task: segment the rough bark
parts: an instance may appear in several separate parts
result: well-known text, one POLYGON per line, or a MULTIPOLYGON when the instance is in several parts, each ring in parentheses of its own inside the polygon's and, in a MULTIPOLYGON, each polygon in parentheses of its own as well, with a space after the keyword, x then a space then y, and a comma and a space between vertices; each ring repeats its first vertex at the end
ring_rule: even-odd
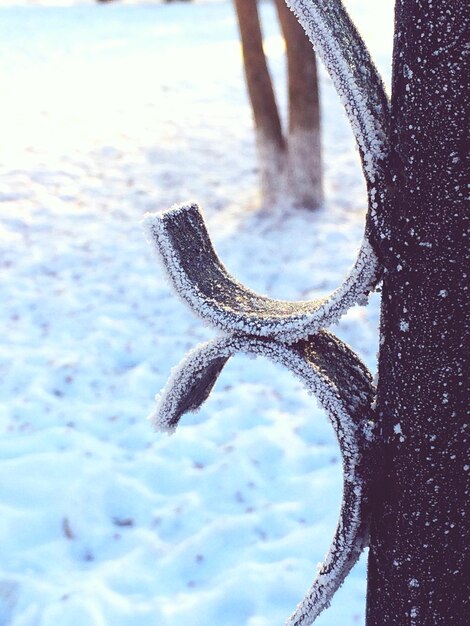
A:
POLYGON ((320 108, 316 58, 309 40, 298 20, 287 6, 284 0, 275 0, 280 23, 286 45, 288 80, 289 120, 289 131, 287 140, 288 150, 288 171, 289 191, 297 204, 309 208, 317 208, 323 202, 320 126, 320 108))
POLYGON ((244 60, 244 67, 248 91, 254 118, 257 145, 260 163, 262 192, 264 200, 268 203, 276 200, 279 185, 282 184, 282 175, 285 163, 285 143, 271 79, 262 43, 262 35, 257 4, 257 0, 234 0, 237 14, 244 60))
POLYGON ((394 170, 394 204, 390 218, 391 246, 387 255, 383 291, 377 413, 383 436, 383 476, 372 521, 367 608, 367 626, 449 626, 464 626, 470 619, 469 534, 469 504, 470 480, 468 392, 469 350, 467 318, 469 280, 468 213, 465 209, 465 184, 468 180, 467 158, 469 107, 468 78, 470 74, 468 44, 470 5, 461 1, 397 0, 396 9, 392 101, 392 163, 394 170))

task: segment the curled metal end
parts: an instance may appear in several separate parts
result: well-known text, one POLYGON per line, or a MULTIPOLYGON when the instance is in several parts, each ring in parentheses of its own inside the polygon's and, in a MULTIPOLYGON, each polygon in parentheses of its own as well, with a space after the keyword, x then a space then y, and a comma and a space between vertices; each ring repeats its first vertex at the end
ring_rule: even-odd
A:
POLYGON ((286 367, 304 383, 308 390, 315 395, 325 410, 334 428, 340 447, 343 463, 343 496, 339 521, 331 545, 311 587, 287 623, 291 626, 308 626, 328 604, 358 558, 368 540, 371 457, 374 441, 371 405, 374 395, 374 390, 369 372, 356 355, 342 342, 329 332, 321 331, 317 335, 290 345, 264 338, 232 335, 211 341, 192 350, 175 370, 159 398, 156 412, 151 418, 156 428, 173 431, 183 414, 189 410, 195 410, 207 397, 228 359, 238 352, 263 356, 286 367))
POLYGON ((368 241, 364 239, 353 267, 343 283, 329 296, 317 300, 293 302, 273 299, 250 290, 229 274, 215 251, 206 228, 201 212, 197 204, 177 205, 164 212, 146 214, 144 224, 149 240, 154 247, 175 290, 194 312, 211 324, 227 332, 242 333, 263 337, 274 337, 284 342, 291 343, 312 334, 334 322, 353 305, 364 300, 377 282, 379 274, 378 261, 368 241))

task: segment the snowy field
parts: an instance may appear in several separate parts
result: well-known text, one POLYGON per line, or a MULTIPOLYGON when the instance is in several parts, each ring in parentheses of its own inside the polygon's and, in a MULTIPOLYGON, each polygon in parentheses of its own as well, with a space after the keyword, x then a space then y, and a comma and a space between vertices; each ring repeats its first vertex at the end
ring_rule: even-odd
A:
MULTIPOLYGON (((326 416, 288 372, 265 361, 236 357, 226 367, 209 401, 197 415, 187 416, 173 438, 153 432, 145 419, 170 370, 189 348, 213 335, 172 295, 143 236, 140 221, 145 211, 162 209, 191 198, 200 201, 219 254, 234 276, 255 290, 285 299, 309 299, 335 289, 353 261, 364 228, 365 190, 351 132, 326 74, 321 75, 326 207, 315 215, 285 207, 260 207, 251 116, 246 97, 234 14, 231 3, 97 5, 90 3, 0 2, 0 169, 1 350, 0 355, 0 626, 281 626, 309 586, 330 541, 338 517, 342 480, 339 450, 326 416)), ((392 0, 349 0, 348 4, 384 76, 389 76, 392 23, 392 0)), ((353 309, 334 330, 375 370, 379 301, 375 294, 367 307, 353 309)), ((364 622, 365 562, 363 558, 317 624, 321 626, 353 626, 364 622)), ((283 48, 272 7, 262 8, 268 54, 281 105, 285 109, 283 48)))

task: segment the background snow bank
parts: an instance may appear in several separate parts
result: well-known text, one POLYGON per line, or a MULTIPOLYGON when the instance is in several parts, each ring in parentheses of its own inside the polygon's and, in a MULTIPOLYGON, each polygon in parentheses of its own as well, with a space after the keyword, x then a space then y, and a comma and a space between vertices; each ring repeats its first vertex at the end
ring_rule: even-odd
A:
MULTIPOLYGON (((200 200, 219 253, 229 270, 248 286, 277 298, 314 298, 336 287, 354 258, 363 227, 365 193, 351 133, 328 79, 322 74, 327 209, 313 216, 281 207, 269 212, 258 211, 256 160, 234 16, 230 3, 196 5, 32 7, 0 6, 0 54, 2 114, 0 125, 1 346, 0 531, 0 626, 172 626, 212 624, 262 626, 282 623, 307 589, 329 543, 338 514, 341 483, 339 452, 326 418, 289 373, 264 361, 237 357, 227 366, 210 400, 197 415, 188 417, 172 439, 154 434, 144 419, 169 372, 188 348, 211 335, 170 292, 138 226, 144 211, 161 209, 188 198, 200 200)), ((377 343, 378 299, 367 308, 355 308, 336 328, 373 370, 377 343)), ((365 569, 361 563, 317 624, 358 624, 363 620, 365 569)), ((283 51, 271 6, 263 6, 267 50, 279 87, 283 71, 283 51)), ((390 61, 389 21, 383 17, 365 35, 381 68, 390 61)), ((349 2, 363 25, 377 9, 365 0, 349 2)))

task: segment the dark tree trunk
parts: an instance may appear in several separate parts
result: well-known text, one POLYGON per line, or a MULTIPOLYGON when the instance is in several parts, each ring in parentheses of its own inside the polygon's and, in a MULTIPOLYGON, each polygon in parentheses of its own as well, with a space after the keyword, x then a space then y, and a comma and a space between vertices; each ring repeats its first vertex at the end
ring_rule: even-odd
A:
POLYGON ((235 6, 237 14, 243 52, 245 75, 254 118, 257 144, 260 162, 262 191, 265 203, 277 200, 278 185, 282 183, 285 160, 285 143, 271 79, 262 45, 262 35, 257 4, 257 0, 235 0, 235 6))
POLYGON ((320 125, 320 109, 316 58, 310 42, 301 25, 283 0, 275 0, 281 26, 286 45, 288 77, 289 118, 288 151, 288 166, 289 190, 295 202, 307 208, 317 208, 323 202, 322 185, 322 171, 320 125))
POLYGON ((470 623, 469 499, 470 480, 468 392, 469 350, 467 319, 469 279, 468 214, 465 209, 465 186, 468 182, 469 62, 468 42, 470 5, 460 0, 397 0, 392 103, 392 170, 395 175, 395 195, 390 224, 392 246, 387 254, 383 293, 377 410, 383 434, 383 477, 372 522, 367 613, 367 626, 464 626, 470 623))

